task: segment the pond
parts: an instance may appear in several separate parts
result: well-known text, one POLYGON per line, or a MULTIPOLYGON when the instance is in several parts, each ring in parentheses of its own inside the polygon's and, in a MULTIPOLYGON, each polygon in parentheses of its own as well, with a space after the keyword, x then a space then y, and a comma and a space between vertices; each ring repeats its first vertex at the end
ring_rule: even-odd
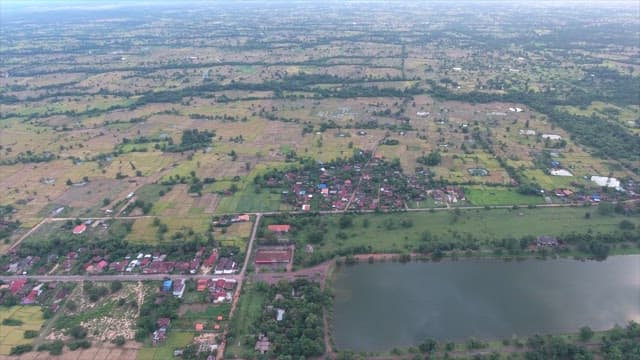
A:
POLYGON ((464 341, 472 337, 485 340, 537 334, 577 332, 580 327, 589 326, 595 330, 609 329, 616 324, 624 325, 631 320, 640 321, 640 255, 613 256, 602 262, 565 259, 543 260, 530 259, 510 262, 494 259, 467 259, 459 261, 361 264, 349 267, 342 267, 336 271, 333 334, 338 349, 361 351, 386 351, 396 347, 416 346, 428 337, 441 341, 464 341))

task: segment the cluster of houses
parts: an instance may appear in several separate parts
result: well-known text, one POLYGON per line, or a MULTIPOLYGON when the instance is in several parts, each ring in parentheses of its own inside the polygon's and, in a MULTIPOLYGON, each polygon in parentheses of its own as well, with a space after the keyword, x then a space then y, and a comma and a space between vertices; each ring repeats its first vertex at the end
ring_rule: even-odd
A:
POLYGON ((36 283, 30 282, 25 278, 19 278, 0 285, 0 304, 3 304, 11 298, 12 305, 17 298, 17 302, 23 305, 32 305, 37 304, 50 303, 50 309, 55 313, 58 309, 59 303, 63 301, 69 293, 67 289, 63 287, 58 287, 58 283, 54 282, 46 283, 36 283))
MULTIPOLYGON (((237 284, 235 280, 229 280, 214 277, 210 278, 202 278, 196 280, 196 291, 201 292, 208 291, 210 302, 215 303, 230 302, 233 297, 233 292, 237 284)), ((174 280, 165 278, 159 290, 164 296, 173 296, 179 298, 183 297, 187 287, 185 279, 174 280)), ((157 319, 156 324, 156 329, 151 335, 152 344, 156 346, 165 342, 171 321, 169 318, 162 317, 157 319)), ((224 320, 222 315, 218 315, 214 323, 207 327, 204 322, 195 322, 194 326, 195 332, 202 332, 206 330, 221 331, 222 329, 220 322, 224 320)), ((164 301, 165 297, 163 296, 156 299, 156 303, 164 301)), ((217 348, 214 342, 208 341, 207 345, 213 345, 217 348)))
POLYGON ((24 258, 18 258, 14 261, 8 264, 4 269, 5 273, 16 274, 27 274, 33 267, 33 266, 39 262, 41 258, 38 256, 28 256, 24 258))
POLYGON ((275 171, 267 175, 263 182, 266 187, 285 189, 282 193, 283 201, 303 211, 320 210, 390 210, 405 209, 405 201, 420 201, 426 199, 426 191, 429 190, 428 171, 422 170, 411 176, 403 174, 398 164, 391 163, 385 160, 383 156, 366 151, 360 151, 352 159, 335 161, 326 164, 319 162, 314 166, 282 172, 275 171))
POLYGON ((233 291, 236 286, 236 280, 229 280, 212 278, 210 279, 198 279, 196 282, 196 291, 201 292, 207 291, 209 295, 210 302, 215 303, 228 302, 232 300, 233 296, 233 291))
POLYGON ((60 261, 57 256, 52 254, 44 262, 37 256, 18 257, 14 252, 12 259, 0 269, 3 273, 25 275, 33 272, 34 267, 38 269, 34 272, 41 274, 54 270, 59 273, 69 273, 80 272, 95 275, 109 273, 127 273, 164 274, 177 273, 182 274, 211 273, 221 275, 235 274, 238 270, 238 265, 234 259, 225 256, 219 257, 217 249, 212 249, 210 253, 204 254, 207 250, 203 247, 197 251, 191 261, 176 261, 167 259, 168 255, 158 252, 129 255, 118 261, 112 261, 109 255, 95 255, 88 259, 80 254, 85 254, 83 249, 68 252, 60 261))
POLYGON ((437 205, 448 204, 455 204, 462 201, 465 201, 466 199, 464 190, 461 187, 450 186, 440 189, 436 189, 428 191, 428 192, 432 197, 437 205))
POLYGON ((250 220, 250 216, 246 214, 242 214, 240 215, 233 216, 229 215, 224 215, 220 217, 214 219, 213 224, 213 226, 218 227, 226 227, 239 222, 249 222, 250 220))

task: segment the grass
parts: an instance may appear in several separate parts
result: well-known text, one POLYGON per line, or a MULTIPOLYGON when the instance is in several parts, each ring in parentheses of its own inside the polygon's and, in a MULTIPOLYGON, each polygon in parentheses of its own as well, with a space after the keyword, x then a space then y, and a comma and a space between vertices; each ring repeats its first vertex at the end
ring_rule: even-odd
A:
MULTIPOLYGON (((208 231, 210 217, 203 214, 195 214, 188 217, 157 216, 160 222, 167 225, 168 231, 164 235, 164 241, 171 241, 171 237, 180 231, 184 236, 191 228, 195 234, 202 234, 208 231)), ((159 242, 158 232, 158 228, 153 225, 154 218, 141 218, 135 220, 131 231, 127 236, 127 240, 133 243, 144 244, 155 244, 159 242)))
POLYGON ((143 186, 139 189, 136 192, 137 199, 141 200, 145 202, 155 203, 162 197, 159 192, 167 193, 171 188, 171 186, 166 185, 152 184, 148 184, 143 186))
POLYGON ((27 330, 34 330, 39 331, 44 321, 42 314, 41 308, 37 306, 18 306, 6 307, 2 306, 0 309, 0 355, 8 355, 13 346, 32 343, 34 339, 24 339, 24 332, 27 330), (9 326, 1 325, 1 321, 8 318, 22 321, 22 325, 16 326, 9 326))
POLYGON ((540 204, 544 203, 544 199, 540 196, 531 196, 523 195, 513 190, 505 188, 489 187, 472 187, 468 188, 465 188, 465 195, 471 204, 480 206, 491 205, 499 205, 522 204, 520 205, 540 204))
POLYGON ((218 324, 222 325, 228 320, 228 316, 231 304, 225 303, 217 306, 207 306, 206 310, 202 311, 196 311, 188 310, 185 314, 180 316, 179 319, 175 320, 172 324, 173 329, 180 329, 181 331, 194 328, 196 322, 200 322, 204 324, 205 330, 209 331, 213 329, 213 324, 218 324), (219 315, 223 316, 223 321, 216 321, 219 315))
MULTIPOLYGON (((369 251, 382 253, 415 251, 423 242, 420 238, 427 232, 442 239, 461 241, 469 236, 481 246, 494 240, 506 237, 522 237, 528 235, 559 235, 572 231, 580 233, 597 232, 606 233, 616 231, 621 220, 626 219, 640 226, 640 218, 615 215, 606 216, 598 214, 595 208, 521 208, 517 209, 484 209, 457 211, 442 211, 388 214, 369 214, 353 215, 353 226, 343 229, 339 227, 340 216, 329 216, 301 218, 291 221, 298 223, 289 238, 297 240, 299 250, 309 241, 309 236, 314 232, 322 232, 324 239, 321 243, 314 245, 315 252, 330 253, 358 246, 366 247, 370 245, 369 251), (584 218, 586 211, 591 213, 591 219, 584 218)), ((279 220, 266 217, 263 226, 279 220)), ((304 256, 301 251, 297 251, 296 256, 304 256)))
POLYGON ((215 238, 218 241, 223 245, 228 246, 237 246, 240 250, 241 253, 244 253, 250 236, 253 225, 253 222, 244 222, 240 223, 235 223, 225 228, 220 229, 216 229, 215 238))
POLYGON ((114 301, 108 301, 93 308, 84 310, 74 315, 70 315, 68 314, 63 317, 58 318, 55 323, 55 327, 58 329, 68 329, 74 326, 79 325, 83 322, 93 319, 97 319, 105 317, 109 317, 113 311, 117 311, 116 305, 114 301))
POLYGON ((257 194, 252 184, 243 190, 241 190, 230 196, 226 196, 221 199, 216 211, 218 214, 245 212, 270 211, 276 211, 281 209, 281 195, 278 193, 274 193, 263 190, 257 194))
POLYGON ((231 322, 231 331, 235 334, 234 341, 229 343, 226 352, 225 356, 234 357, 248 357, 243 355, 248 354, 253 355, 253 344, 249 345, 245 343, 248 337, 252 335, 250 332, 255 322, 260 316, 265 300, 264 295, 256 291, 253 284, 247 282, 238 301, 238 307, 231 322))
POLYGON ((153 347, 149 345, 142 348, 137 352, 137 360, 161 360, 174 358, 173 353, 174 350, 184 348, 192 342, 194 336, 194 332, 183 332, 173 331, 169 329, 166 342, 159 346, 153 347))

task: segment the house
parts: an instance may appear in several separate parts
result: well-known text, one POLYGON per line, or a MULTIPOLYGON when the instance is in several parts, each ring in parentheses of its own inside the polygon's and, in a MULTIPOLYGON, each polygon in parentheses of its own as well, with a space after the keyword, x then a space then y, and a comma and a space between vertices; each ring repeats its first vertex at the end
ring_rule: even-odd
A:
POLYGON ((216 274, 232 274, 236 271, 237 265, 236 267, 236 262, 229 258, 223 257, 219 260, 217 267, 216 265, 214 272, 216 274))
POLYGON ((239 222, 246 222, 250 221, 250 216, 246 214, 244 214, 236 217, 236 221, 239 222))
POLYGON ((203 266, 204 266, 209 268, 213 266, 213 265, 217 259, 217 251, 218 250, 214 249, 209 257, 204 261, 203 266))
POLYGON ((183 295, 186 287, 185 284, 185 279, 183 279, 176 281, 173 285, 173 295, 179 298, 182 298, 183 295))
POLYGON ((204 329, 204 324, 202 323, 196 323, 195 326, 195 331, 203 331, 204 329))
POLYGON ((156 322, 157 326, 160 328, 165 327, 163 328, 168 328, 168 327, 170 323, 170 318, 162 317, 163 318, 159 318, 156 322))
POLYGON ((260 334, 254 348, 254 350, 259 352, 262 354, 264 354, 268 352, 270 348, 270 343, 268 337, 263 334, 260 334))
POLYGON ((172 290, 173 282, 171 279, 168 279, 163 281, 162 290, 164 292, 168 292, 172 290))
POLYGON ((199 292, 203 292, 207 287, 207 283, 208 283, 207 279, 198 279, 197 281, 196 290, 199 292))
POLYGON ((167 329, 163 327, 152 333, 152 346, 156 346, 165 342, 166 341, 166 337, 167 329))
POLYGON ((291 225, 281 224, 277 224, 275 225, 268 225, 267 229, 272 232, 281 233, 288 233, 290 230, 291 225))
POLYGON ((19 279, 11 281, 9 289, 10 293, 14 295, 16 294, 23 288, 27 281, 27 279, 19 279))
POLYGON ((598 185, 603 187, 607 187, 614 188, 619 191, 622 189, 620 182, 618 179, 611 177, 595 176, 591 176, 591 181, 596 183, 598 185))
POLYGON ((547 236, 539 236, 536 241, 536 245, 539 247, 554 247, 558 245, 558 241, 555 237, 547 236))
POLYGON ((77 235, 85 232, 87 228, 85 224, 81 224, 74 227, 72 232, 77 235))
POLYGON ((276 311, 277 312, 276 317, 276 321, 282 321, 284 319, 285 311, 284 309, 277 308, 276 311))
POLYGON ((124 272, 124 271, 127 266, 127 262, 126 261, 123 261, 119 262, 113 262, 109 265, 109 269, 118 272, 124 272))
POLYGON ((553 134, 542 134, 542 138, 544 139, 553 140, 560 140, 563 138, 559 135, 553 134))

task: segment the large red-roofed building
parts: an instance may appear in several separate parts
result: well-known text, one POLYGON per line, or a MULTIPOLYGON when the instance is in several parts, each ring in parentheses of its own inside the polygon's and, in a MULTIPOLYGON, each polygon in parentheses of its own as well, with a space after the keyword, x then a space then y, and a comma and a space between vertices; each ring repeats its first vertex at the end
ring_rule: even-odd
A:
POLYGON ((260 249, 256 251, 255 260, 255 264, 260 265, 267 264, 290 263, 292 254, 291 249, 260 249))

